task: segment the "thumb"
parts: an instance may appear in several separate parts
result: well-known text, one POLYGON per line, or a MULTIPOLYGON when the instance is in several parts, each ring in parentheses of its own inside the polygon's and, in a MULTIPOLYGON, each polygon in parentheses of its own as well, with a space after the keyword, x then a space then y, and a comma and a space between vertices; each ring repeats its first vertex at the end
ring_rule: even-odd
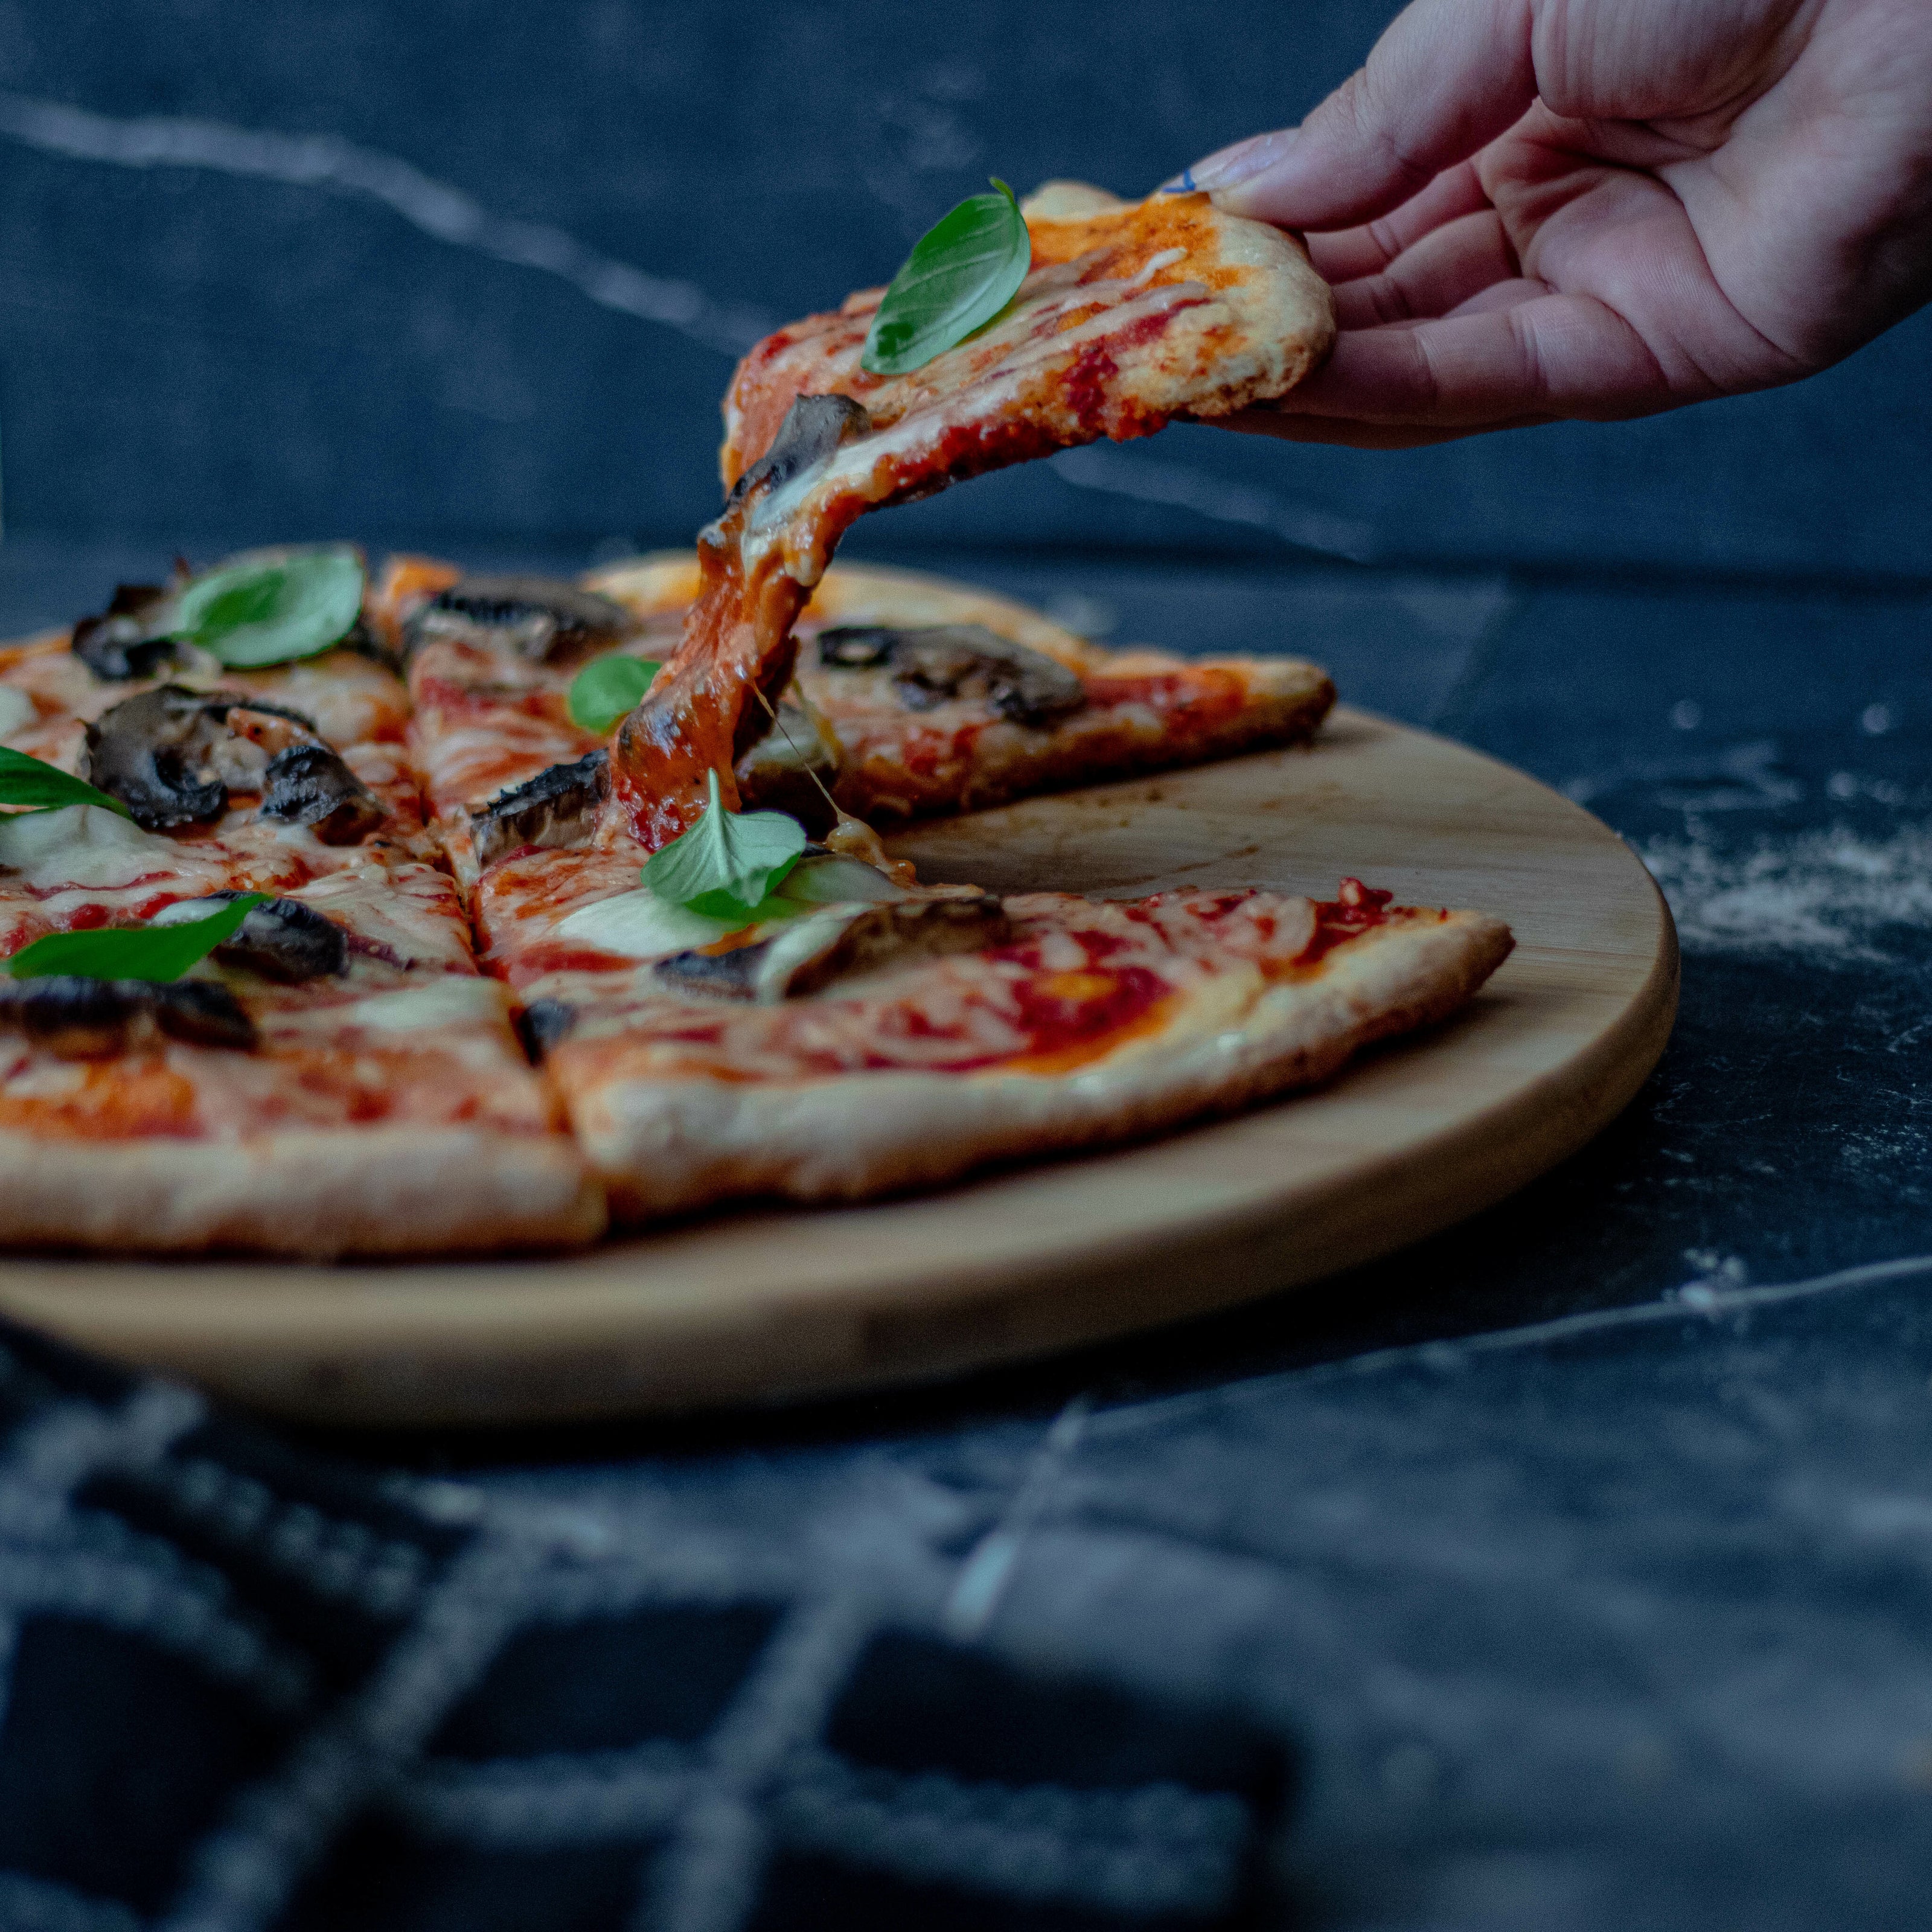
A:
POLYGON ((1385 30, 1364 66, 1295 128, 1258 135, 1209 155, 1171 185, 1206 190, 1226 212, 1293 229, 1326 230, 1352 225, 1389 212, 1513 124, 1534 98, 1532 0, 1415 0, 1385 30))

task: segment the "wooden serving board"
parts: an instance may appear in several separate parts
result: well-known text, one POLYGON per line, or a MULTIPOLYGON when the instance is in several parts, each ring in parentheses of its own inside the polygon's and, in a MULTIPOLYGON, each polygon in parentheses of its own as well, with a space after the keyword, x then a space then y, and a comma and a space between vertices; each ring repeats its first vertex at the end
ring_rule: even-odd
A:
POLYGON ((1628 1102, 1662 1052, 1676 1007, 1678 950, 1668 910, 1634 854, 1594 818, 1522 773, 1450 742, 1342 708, 1314 746, 1040 801, 924 829, 894 842, 928 879, 967 878, 998 890, 1060 887, 1127 897, 1176 886, 1262 885, 1329 897, 1343 874, 1394 890, 1398 902, 1483 908, 1508 919, 1519 946, 1473 1006, 1443 1027, 1373 1052, 1323 1089, 1148 1144, 992 1176, 941 1193, 853 1209, 736 1214, 554 1259, 332 1267, 244 1261, 173 1263, 21 1259, 0 1263, 0 1309, 110 1356, 191 1378, 230 1397, 290 1416, 345 1424, 455 1424, 532 1420, 777 1400, 927 1376, 1065 1347, 1310 1282, 1432 1232, 1498 1200, 1578 1148, 1628 1102))

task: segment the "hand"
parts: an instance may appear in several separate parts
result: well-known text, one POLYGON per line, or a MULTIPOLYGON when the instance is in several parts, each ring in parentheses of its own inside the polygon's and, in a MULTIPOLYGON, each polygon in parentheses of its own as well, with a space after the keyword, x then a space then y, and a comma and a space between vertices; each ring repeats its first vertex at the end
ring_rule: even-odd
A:
POLYGON ((1556 418, 1622 418, 1794 380, 1841 358, 1932 298, 1932 0, 1416 0, 1386 31, 1363 68, 1300 125, 1226 148, 1190 171, 1227 211, 1306 232, 1314 263, 1334 285, 1341 332, 1330 362, 1280 402, 1222 419, 1231 426, 1302 440, 1396 448, 1556 418))

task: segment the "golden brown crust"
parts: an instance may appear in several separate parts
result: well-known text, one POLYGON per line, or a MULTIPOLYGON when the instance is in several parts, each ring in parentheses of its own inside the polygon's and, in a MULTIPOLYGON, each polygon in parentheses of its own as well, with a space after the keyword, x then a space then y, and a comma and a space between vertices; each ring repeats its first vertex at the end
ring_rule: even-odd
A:
POLYGON ((402 1256, 572 1246, 595 1239, 605 1226, 604 1201, 575 1147, 562 1137, 506 1136, 461 1130, 377 1129, 275 1132, 237 1141, 147 1140, 95 1144, 0 1133, 0 1244, 153 1252, 253 1251, 322 1259, 352 1256, 402 1256))
POLYGON ((944 1182, 990 1162, 1031 1158, 1135 1138, 1323 1081, 1370 1042, 1444 1018, 1466 1003, 1507 956, 1514 941, 1503 922, 1478 913, 1457 913, 1428 924, 1400 924, 1369 932, 1331 953, 1315 977, 1270 986, 1235 1017, 1210 995, 1160 1030, 1065 1074, 869 1074, 775 1082, 668 1078, 615 1083, 574 1096, 577 1132, 621 1220, 689 1211, 730 1199, 775 1196, 802 1202, 850 1201, 944 1182))

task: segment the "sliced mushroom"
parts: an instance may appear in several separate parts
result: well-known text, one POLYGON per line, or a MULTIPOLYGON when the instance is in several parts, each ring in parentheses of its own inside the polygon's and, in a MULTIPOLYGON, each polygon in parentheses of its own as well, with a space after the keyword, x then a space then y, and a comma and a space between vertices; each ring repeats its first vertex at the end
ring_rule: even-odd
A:
POLYGON ((1047 725, 1081 709, 1087 700, 1078 674, 1048 656, 1002 637, 982 626, 968 624, 904 628, 874 626, 843 626, 823 631, 818 639, 819 662, 828 669, 890 669, 897 696, 908 708, 925 711, 954 698, 982 700, 1003 716, 1026 724, 1047 725))
MULTIPOLYGON (((298 983, 346 973, 350 936, 344 928, 300 901, 277 896, 250 910, 233 937, 214 950, 217 959, 246 968, 282 983, 298 983)), ((221 890, 196 899, 178 902, 157 915, 152 924, 178 923, 208 916, 216 908, 241 896, 233 890, 221 890)))
POLYGON ((266 768, 260 811, 263 817, 310 826, 323 843, 335 846, 360 843, 380 826, 386 815, 382 805, 334 750, 321 743, 294 745, 274 755, 266 768))
POLYGON ((410 655, 424 642, 437 637, 504 643, 532 662, 546 662, 613 649, 638 628, 636 620, 622 605, 560 580, 526 575, 486 575, 465 578, 439 594, 412 616, 404 629, 404 656, 410 655))
POLYGON ((225 780, 210 765, 220 736, 218 718, 211 716, 208 701, 202 694, 168 684, 115 706, 88 727, 85 778, 122 802, 141 826, 152 830, 214 819, 226 808, 229 790, 225 780))
POLYGON ((717 952, 707 950, 684 952, 658 961, 655 975, 679 989, 772 1004, 819 992, 836 980, 908 960, 976 951, 1000 944, 1010 935, 1010 922, 997 898, 980 897, 906 900, 864 906, 840 905, 800 918, 766 940, 717 952))
POLYGON ((773 728, 740 759, 735 769, 744 808, 779 810, 797 819, 812 833, 826 832, 836 821, 836 808, 827 796, 839 775, 838 745, 829 726, 808 704, 795 696, 778 703, 773 728))
POLYGON ((125 804, 138 824, 152 830, 218 819, 227 808, 230 789, 262 793, 266 815, 314 826, 326 843, 350 843, 364 837, 383 818, 381 806, 299 712, 260 700, 199 692, 171 683, 122 701, 88 727, 85 777, 125 804))
POLYGON ((186 980, 164 983, 62 975, 0 981, 0 1024, 22 1033, 31 1043, 64 1059, 97 1059, 158 1044, 158 1036, 167 1036, 191 1044, 242 1051, 251 1050, 258 1042, 254 1023, 228 989, 210 981, 186 980))
POLYGON ((524 847, 557 848, 578 843, 589 837, 609 788, 608 753, 602 748, 574 762, 554 766, 466 813, 479 866, 487 866, 508 853, 524 847))
POLYGON ((578 1018, 578 1010, 566 1001, 548 998, 533 1002, 522 1012, 517 1024, 527 1054, 532 1064, 538 1064, 572 1032, 578 1018))
POLYGON ((766 453, 742 474, 727 498, 727 512, 752 498, 777 490, 829 457, 844 443, 870 430, 872 420, 864 406, 850 398, 836 394, 801 396, 794 399, 766 453))
POLYGON ((104 614, 82 618, 74 627, 70 647, 97 678, 116 682, 152 675, 178 648, 163 628, 174 606, 174 592, 164 586, 118 584, 104 614))

